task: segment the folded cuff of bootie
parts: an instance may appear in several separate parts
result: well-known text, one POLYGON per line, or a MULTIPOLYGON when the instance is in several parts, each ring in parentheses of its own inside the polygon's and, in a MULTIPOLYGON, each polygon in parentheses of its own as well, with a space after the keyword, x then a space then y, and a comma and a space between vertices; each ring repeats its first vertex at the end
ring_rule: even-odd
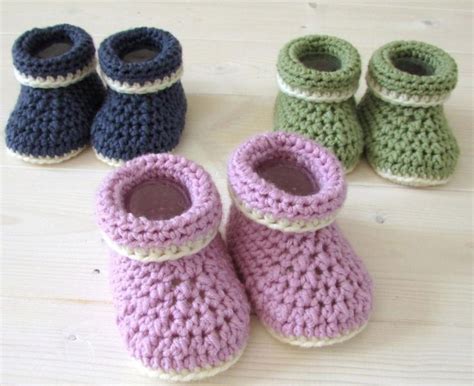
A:
POLYGON ((99 56, 100 68, 109 87, 115 91, 122 93, 137 94, 145 94, 159 91, 169 87, 180 80, 183 71, 182 62, 182 49, 178 40, 170 32, 154 28, 141 27, 112 35, 101 43, 99 50, 99 56))
POLYGON ((26 86, 38 88, 50 88, 65 87, 81 80, 93 72, 96 66, 94 45, 91 36, 81 28, 65 24, 44 28, 36 28, 26 32, 17 39, 12 48, 13 62, 16 77, 20 83, 26 86))
MULTIPOLYGON (((198 165, 182 157, 168 154, 149 154, 130 161, 107 177, 98 192, 96 210, 98 224, 109 247, 121 255, 144 262, 173 260, 196 253, 206 246, 217 235, 222 213, 222 207, 217 190, 209 175, 198 165), (138 214, 135 210, 130 200, 131 194, 137 187, 145 187, 160 181, 167 181, 178 186, 186 197, 181 200, 190 203, 184 206, 184 210, 171 216, 160 219, 138 214)), ((153 196, 147 199, 142 195, 146 202, 137 202, 150 206, 152 210, 161 207, 168 211, 167 202, 154 202, 153 196)))
POLYGON ((426 107, 442 104, 447 98, 456 85, 457 81, 457 66, 453 58, 443 50, 426 43, 414 41, 396 41, 387 44, 378 49, 371 58, 367 75, 367 83, 372 92, 385 101, 405 106, 426 107))
POLYGON ((292 40, 283 47, 280 52, 277 65, 277 80, 281 91, 291 96, 314 102, 340 102, 348 99, 353 96, 357 89, 361 71, 360 57, 356 49, 349 43, 343 40, 329 36, 312 35, 292 40))
POLYGON ((346 187, 343 168, 335 156, 316 142, 295 134, 276 132, 254 137, 236 150, 231 159, 228 170, 230 194, 236 207, 247 217, 270 228, 288 232, 305 232, 317 230, 331 223, 342 206, 346 195, 346 187), (303 193, 299 188, 307 190, 303 193))

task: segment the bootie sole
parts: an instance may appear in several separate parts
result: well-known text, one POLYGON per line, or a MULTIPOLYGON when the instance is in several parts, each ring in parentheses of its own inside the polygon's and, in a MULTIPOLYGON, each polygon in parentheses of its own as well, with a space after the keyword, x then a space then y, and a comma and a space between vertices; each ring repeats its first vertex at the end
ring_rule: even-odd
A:
POLYGON ((93 148, 96 158, 102 162, 105 163, 110 166, 117 167, 122 166, 125 162, 126 161, 114 159, 106 157, 97 152, 97 150, 93 148))
POLYGON ((48 157, 50 156, 44 157, 35 157, 28 155, 16 152, 12 150, 7 147, 7 153, 13 157, 32 164, 44 165, 61 163, 70 159, 76 156, 82 152, 87 146, 83 146, 83 147, 76 149, 65 154, 60 156, 48 157))
POLYGON ((243 348, 240 352, 229 360, 222 363, 216 366, 203 367, 192 371, 188 370, 178 371, 170 371, 170 372, 153 369, 143 366, 142 362, 136 361, 135 363, 141 373, 149 377, 168 381, 183 382, 188 382, 195 381, 214 376, 225 371, 235 364, 240 358, 244 350, 243 348))
POLYGON ((306 337, 286 336, 279 333, 274 330, 268 326, 264 325, 267 331, 276 339, 284 343, 289 344, 295 346, 306 348, 312 348, 323 347, 332 345, 344 342, 352 338, 364 330, 368 323, 367 321, 366 323, 356 329, 355 329, 337 337, 331 338, 310 338, 306 337))
POLYGON ((381 177, 392 182, 402 185, 416 187, 427 187, 441 185, 446 184, 450 179, 449 177, 444 179, 433 179, 416 177, 408 176, 402 176, 396 175, 388 171, 382 170, 374 167, 374 171, 381 177))

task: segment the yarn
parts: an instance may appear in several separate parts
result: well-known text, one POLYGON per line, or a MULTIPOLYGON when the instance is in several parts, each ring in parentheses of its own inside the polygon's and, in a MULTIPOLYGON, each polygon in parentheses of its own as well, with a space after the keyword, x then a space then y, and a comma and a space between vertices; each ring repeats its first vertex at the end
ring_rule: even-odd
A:
POLYGON ((98 54, 101 69, 107 77, 122 83, 135 84, 133 83, 143 84, 148 81, 160 79, 164 79, 182 66, 182 49, 178 40, 169 32, 155 28, 141 27, 117 33, 107 38, 101 43, 98 54), (151 48, 157 51, 156 55, 153 59, 140 62, 134 62, 128 63, 123 60, 123 56, 134 49, 145 47, 151 48))
POLYGON ((457 77, 457 67, 455 62, 447 53, 436 47, 425 43, 413 41, 396 41, 384 45, 375 52, 370 60, 367 77, 368 89, 358 107, 358 114, 365 132, 367 159, 376 172, 383 177, 399 184, 415 186, 428 186, 446 183, 454 172, 459 154, 459 147, 445 116, 442 105, 456 85, 457 77))
POLYGON ((110 279, 119 330, 131 355, 144 367, 147 374, 163 379, 182 381, 195 380, 214 375, 235 363, 242 353, 249 335, 250 309, 243 287, 236 276, 218 229, 222 214, 222 208, 218 192, 209 175, 199 166, 181 157, 168 154, 150 154, 130 161, 107 177, 101 186, 97 196, 97 220, 102 232, 115 244, 135 249, 168 248, 172 253, 164 260, 145 262, 118 254, 114 249, 110 250, 111 264, 110 279), (150 220, 145 217, 137 217, 126 211, 124 200, 128 192, 139 184, 162 178, 167 179, 181 185, 190 197, 191 207, 180 215, 166 220, 150 220), (176 257, 183 245, 209 235, 213 238, 189 254, 176 257))
POLYGON ((10 154, 25 161, 38 164, 46 164, 62 162, 80 153, 88 145, 90 127, 95 114, 102 102, 105 93, 101 82, 93 67, 95 51, 92 38, 81 28, 65 24, 40 29, 36 28, 22 34, 14 43, 12 51, 16 77, 22 85, 15 107, 9 118, 6 128, 6 146, 10 154), (38 56, 38 51, 52 44, 65 41, 72 45, 69 50, 59 55, 43 58, 38 56))
POLYGON ((167 154, 140 157, 130 162, 127 167, 123 167, 108 176, 105 180, 99 194, 97 204, 98 220, 99 226, 105 235, 116 245, 130 248, 148 250, 155 248, 177 248, 190 242, 195 242, 216 233, 220 222, 222 209, 218 193, 208 174, 201 168, 182 157, 167 154), (142 217, 135 217, 124 209, 122 200, 126 192, 133 187, 143 182, 159 178, 167 178, 185 186, 190 196, 196 201, 189 210, 181 215, 170 220, 153 221, 142 217))
MULTIPOLYGON (((264 221, 252 218, 242 211, 233 199, 227 226, 227 244, 257 315, 271 334, 284 342, 303 347, 318 347, 345 341, 361 331, 367 323, 372 306, 372 282, 362 262, 335 223, 311 230, 297 232, 292 228, 273 229, 264 221)), ((284 133, 272 133, 254 137, 235 151, 229 164, 229 190, 234 192, 234 197, 251 207, 281 219, 286 219, 290 223, 296 219, 309 219, 334 215, 342 205, 345 198, 346 190, 342 167, 334 155, 318 144, 299 135, 284 133), (297 196, 281 190, 256 174, 257 166, 270 159, 290 160, 299 164, 312 175, 320 190, 307 196, 297 196)))
POLYGON ((44 28, 34 28, 24 33, 16 39, 12 47, 13 63, 17 72, 33 78, 46 77, 51 77, 56 78, 62 76, 66 76, 89 66, 94 60, 95 50, 92 38, 86 31, 79 27, 67 24, 62 24, 44 28), (55 42, 67 42, 72 44, 71 49, 61 55, 47 58, 38 58, 37 53, 43 48, 55 42))
POLYGON ((180 43, 171 33, 159 29, 142 27, 117 33, 109 37, 102 42, 99 49, 99 62, 101 71, 108 88, 106 100, 94 121, 92 129, 92 141, 94 149, 99 159, 113 166, 120 166, 123 162, 144 154, 166 152, 171 150, 178 144, 180 136, 185 124, 185 115, 187 106, 184 91, 180 81, 182 73, 182 52, 180 43), (150 49, 157 54, 153 57, 143 61, 127 62, 123 57, 128 53, 142 48, 150 49))
POLYGON ((278 74, 277 79, 280 91, 275 102, 274 130, 297 132, 315 140, 331 150, 340 159, 347 173, 352 171, 359 160, 363 150, 362 130, 356 116, 355 101, 353 96, 357 89, 361 70, 360 58, 356 49, 348 42, 331 36, 313 35, 298 38, 291 41, 284 46, 280 52, 277 65, 278 74))
POLYGON ((275 221, 279 220, 282 226, 276 229, 284 230, 290 227, 296 228, 300 223, 301 229, 292 229, 292 231, 303 231, 316 230, 325 224, 342 206, 346 193, 346 185, 342 176, 340 163, 333 162, 334 156, 326 150, 312 142, 303 140, 300 136, 281 133, 257 136, 238 148, 230 161, 228 169, 229 183, 229 189, 236 205, 242 208, 242 212, 255 221, 270 227, 275 221), (295 162, 307 170, 310 174, 318 176, 320 190, 315 195, 298 196, 275 189, 274 185, 262 179, 255 171, 260 163, 273 159, 283 159, 295 162), (252 216, 251 211, 259 214, 252 216))

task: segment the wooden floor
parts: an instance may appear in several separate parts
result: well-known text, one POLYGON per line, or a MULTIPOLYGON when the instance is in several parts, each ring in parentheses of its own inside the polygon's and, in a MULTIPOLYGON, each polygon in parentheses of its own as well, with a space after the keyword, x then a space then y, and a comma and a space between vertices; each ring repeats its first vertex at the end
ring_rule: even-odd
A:
MULTIPOLYGON (((10 48, 15 38, 29 28, 66 22, 79 25, 92 34, 97 44, 107 35, 133 26, 157 26, 171 31, 183 42, 185 71, 183 82, 190 103, 186 129, 176 152, 202 164, 214 177, 226 207, 230 204, 226 189, 226 164, 230 151, 251 135, 271 129, 273 101, 276 94, 275 65, 278 49, 289 39, 303 34, 324 33, 347 39, 359 49, 365 66, 371 53, 382 44, 395 39, 418 39, 438 45, 453 55, 459 65, 459 83, 445 109, 463 151, 453 181, 441 188, 417 190, 391 184, 377 177, 364 160, 350 176, 348 200, 338 219, 341 227, 364 260, 375 282, 375 310, 368 327, 361 335, 342 345, 323 349, 303 350, 278 343, 264 331, 257 319, 253 318, 250 342, 241 360, 232 369, 208 382, 240 385, 355 384, 472 384, 473 318, 473 134, 473 1, 440 0, 269 1, 91 1, 21 1, 1 2, 1 49, 0 59, 2 128, 15 102, 19 87, 13 76, 10 48)), ((54 167, 29 166, 6 156, 2 139, 0 152, 2 252, 1 263, 1 385, 40 383, 161 384, 135 373, 114 324, 114 313, 108 288, 108 266, 104 247, 93 219, 94 192, 109 168, 95 159, 90 150, 73 160, 54 167)), ((366 88, 362 81, 358 98, 366 88)))

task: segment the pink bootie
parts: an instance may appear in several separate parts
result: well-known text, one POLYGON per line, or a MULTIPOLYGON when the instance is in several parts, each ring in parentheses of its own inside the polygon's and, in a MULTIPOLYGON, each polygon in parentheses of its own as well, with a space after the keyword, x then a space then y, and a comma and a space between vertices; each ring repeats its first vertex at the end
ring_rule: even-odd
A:
POLYGON ((258 317, 273 336, 286 343, 304 347, 319 347, 344 341, 354 336, 366 326, 372 306, 371 280, 361 260, 356 254, 333 221, 346 196, 346 187, 343 170, 338 160, 326 149, 312 141, 295 134, 281 133, 272 133, 255 137, 236 150, 229 164, 229 189, 233 202, 227 227, 228 249, 237 266, 258 317))
POLYGON ((169 380, 188 381, 212 376, 227 369, 238 360, 246 344, 249 333, 249 305, 243 288, 236 276, 218 229, 221 219, 222 209, 219 195, 209 175, 199 166, 181 157, 167 154, 143 156, 130 161, 107 177, 99 191, 97 202, 98 223, 110 250, 111 263, 110 278, 114 304, 117 312, 117 324, 130 353, 146 370, 149 375, 169 380))

